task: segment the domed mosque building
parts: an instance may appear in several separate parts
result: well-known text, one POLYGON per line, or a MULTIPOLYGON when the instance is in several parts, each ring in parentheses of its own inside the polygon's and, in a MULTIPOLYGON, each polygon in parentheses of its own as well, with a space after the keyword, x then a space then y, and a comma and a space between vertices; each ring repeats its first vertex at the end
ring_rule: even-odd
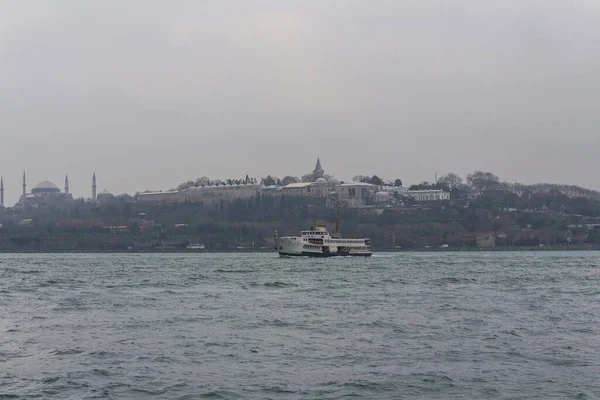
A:
POLYGON ((36 207, 42 204, 59 204, 67 200, 72 200, 72 197, 69 192, 69 187, 68 176, 65 177, 65 185, 64 192, 56 185, 52 181, 45 180, 39 183, 32 188, 30 193, 27 193, 27 182, 25 172, 23 174, 22 195, 19 202, 21 206, 32 206, 36 207))
POLYGON ((31 191, 31 195, 39 197, 40 196, 46 196, 58 194, 62 194, 60 189, 53 183, 48 181, 43 181, 35 186, 31 191))
POLYGON ((109 191, 105 189, 106 190, 104 190, 97 194, 97 199, 98 203, 103 204, 107 204, 112 202, 116 199, 115 198, 114 194, 109 191))
MULTIPOLYGON (((57 185, 50 181, 45 180, 35 185, 28 194, 27 188, 27 180, 25 172, 23 173, 22 190, 22 194, 18 203, 17 206, 24 207, 38 207, 41 205, 60 205, 73 200, 73 197, 70 192, 68 175, 65 176, 64 185, 64 190, 61 190, 57 185)), ((92 180, 92 200, 93 202, 97 201, 96 196, 96 178, 94 173, 92 180)), ((107 192, 103 194, 107 197, 113 196, 107 192)))

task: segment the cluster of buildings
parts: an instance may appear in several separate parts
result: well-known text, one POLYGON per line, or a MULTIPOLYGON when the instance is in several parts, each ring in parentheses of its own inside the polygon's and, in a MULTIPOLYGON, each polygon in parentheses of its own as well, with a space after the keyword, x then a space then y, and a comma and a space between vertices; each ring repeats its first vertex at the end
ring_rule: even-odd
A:
MULTIPOLYGON (((264 196, 279 197, 285 196, 313 198, 325 198, 329 207, 339 203, 351 208, 375 207, 384 207, 402 204, 404 200, 409 199, 418 202, 424 202, 450 200, 450 193, 440 190, 424 190, 412 191, 402 186, 386 185, 374 185, 369 183, 357 182, 344 183, 334 178, 328 178, 318 159, 310 182, 301 182, 280 186, 275 185, 267 186, 262 182, 247 179, 242 183, 230 183, 206 184, 181 190, 161 191, 137 193, 133 200, 139 203, 158 204, 189 203, 200 203, 211 205, 242 199, 259 198, 264 196)), ((43 181, 34 186, 29 193, 27 190, 27 177, 23 173, 22 194, 15 208, 35 207, 43 203, 59 205, 75 201, 69 189, 69 177, 65 176, 63 191, 51 181, 43 181)), ((94 171, 91 184, 91 196, 87 201, 102 203, 114 199, 114 195, 105 190, 97 194, 96 175, 94 171)), ((4 182, 0 176, 0 206, 4 208, 4 182)))
POLYGON ((379 206, 384 207, 399 204, 405 199, 412 199, 418 202, 441 201, 450 199, 450 193, 440 190, 426 190, 412 191, 402 186, 384 185, 374 185, 369 183, 357 182, 344 183, 334 178, 327 179, 319 159, 312 173, 312 181, 293 183, 283 186, 272 185, 266 187, 263 181, 259 184, 253 183, 206 185, 175 191, 144 192, 136 194, 135 199, 138 203, 193 203, 214 204, 240 199, 247 199, 259 196, 268 196, 277 197, 286 196, 299 197, 326 198, 328 206, 332 206, 338 202, 352 208, 379 206))
MULTIPOLYGON (((46 180, 36 184, 28 193, 27 186, 27 178, 24 171, 22 179, 22 193, 18 201, 15 206, 16 208, 35 207, 41 204, 62 205, 71 202, 75 200, 70 192, 68 175, 64 178, 64 191, 52 182, 46 180)), ((103 202, 114 198, 113 194, 105 190, 97 194, 96 174, 94 172, 92 177, 91 196, 87 201, 98 202, 103 202)), ((4 182, 3 177, 0 177, 0 207, 4 208, 4 182)))

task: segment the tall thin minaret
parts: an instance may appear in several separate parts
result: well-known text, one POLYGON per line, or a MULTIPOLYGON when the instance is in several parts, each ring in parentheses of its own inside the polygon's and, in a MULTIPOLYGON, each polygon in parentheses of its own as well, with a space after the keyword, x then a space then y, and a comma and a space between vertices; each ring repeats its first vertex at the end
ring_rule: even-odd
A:
POLYGON ((96 177, 95 170, 93 174, 92 185, 92 201, 96 201, 96 177))
POLYGON ((65 177, 65 195, 69 195, 69 186, 68 173, 65 177))
POLYGON ((0 208, 3 208, 4 206, 4 189, 3 176, 0 176, 0 208))
POLYGON ((23 181, 22 186, 23 192, 22 194, 24 200, 26 196, 26 174, 24 170, 23 175, 23 181))

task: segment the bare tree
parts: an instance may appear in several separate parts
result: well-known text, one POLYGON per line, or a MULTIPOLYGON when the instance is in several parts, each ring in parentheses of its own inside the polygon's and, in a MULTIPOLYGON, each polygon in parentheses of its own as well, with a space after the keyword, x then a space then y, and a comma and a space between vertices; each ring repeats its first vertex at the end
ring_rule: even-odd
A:
POLYGON ((449 173, 439 178, 437 183, 442 186, 444 186, 448 188, 449 189, 454 189, 456 188, 463 183, 463 179, 458 175, 454 173, 449 173))
POLYGON ((499 178, 495 175, 489 172, 480 171, 476 171, 472 174, 467 175, 467 182, 468 186, 472 188, 476 193, 481 193, 484 191, 492 189, 500 183, 499 178))

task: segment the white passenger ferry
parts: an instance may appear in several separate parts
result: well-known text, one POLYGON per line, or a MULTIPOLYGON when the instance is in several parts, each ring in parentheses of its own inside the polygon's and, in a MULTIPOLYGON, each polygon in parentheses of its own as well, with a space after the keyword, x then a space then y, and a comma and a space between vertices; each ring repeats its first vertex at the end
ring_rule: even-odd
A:
POLYGON ((302 231, 296 236, 291 236, 279 237, 276 232, 274 240, 275 248, 281 256, 303 256, 320 257, 343 256, 372 256, 372 251, 369 239, 348 239, 330 235, 326 228, 327 227, 314 225, 310 230, 302 231))

